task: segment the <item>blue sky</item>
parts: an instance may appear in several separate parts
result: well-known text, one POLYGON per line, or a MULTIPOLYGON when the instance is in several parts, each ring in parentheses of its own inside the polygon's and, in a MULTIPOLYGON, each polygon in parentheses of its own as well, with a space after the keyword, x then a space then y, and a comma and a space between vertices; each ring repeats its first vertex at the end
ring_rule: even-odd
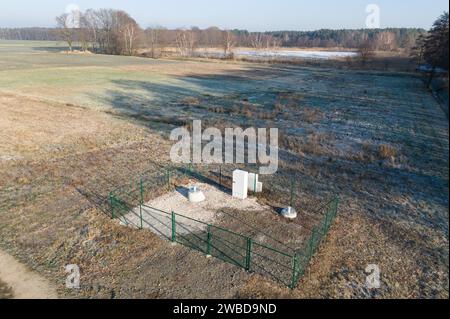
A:
POLYGON ((373 3, 379 5, 381 12, 381 27, 420 27, 428 29, 436 18, 444 11, 448 11, 449 5, 447 0, 266 0, 89 0, 38 0, 0 0, 0 27, 11 27, 54 26, 54 17, 64 11, 67 5, 76 4, 83 10, 90 8, 108 8, 123 9, 129 13, 144 27, 160 25, 170 28, 197 26, 203 28, 214 25, 223 28, 236 28, 254 31, 281 30, 313 30, 323 28, 364 28, 367 14, 365 10, 367 5, 373 3))

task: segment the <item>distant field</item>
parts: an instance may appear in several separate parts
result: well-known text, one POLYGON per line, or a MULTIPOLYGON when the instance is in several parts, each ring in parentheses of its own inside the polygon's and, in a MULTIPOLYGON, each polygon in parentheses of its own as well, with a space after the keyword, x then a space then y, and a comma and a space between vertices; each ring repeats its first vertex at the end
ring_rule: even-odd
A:
POLYGON ((63 53, 64 43, 0 41, 0 246, 52 280, 59 288, 62 295, 114 298, 146 297, 163 298, 204 297, 291 297, 295 298, 410 297, 448 298, 448 120, 420 79, 411 73, 378 72, 202 60, 178 60, 63 53), (298 208, 308 213, 316 200, 338 192, 342 199, 340 215, 330 234, 298 288, 292 292, 269 280, 241 271, 214 259, 208 260, 180 247, 172 247, 152 234, 122 228, 110 221, 93 203, 104 200, 112 188, 130 181, 152 165, 169 163, 170 142, 166 138, 170 129, 187 124, 193 119, 202 119, 205 125, 273 127, 280 127, 280 165, 299 181, 304 206, 298 208), (75 292, 64 289, 64 264, 78 263, 84 272, 82 290, 75 292), (366 265, 379 264, 382 274, 382 288, 369 292, 364 286, 366 265))

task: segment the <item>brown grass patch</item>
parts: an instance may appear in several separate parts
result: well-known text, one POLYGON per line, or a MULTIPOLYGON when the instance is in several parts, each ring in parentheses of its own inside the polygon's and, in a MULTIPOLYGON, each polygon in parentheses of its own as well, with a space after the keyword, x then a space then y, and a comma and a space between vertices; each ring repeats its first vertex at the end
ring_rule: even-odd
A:
POLYGON ((301 116, 302 120, 310 124, 319 122, 324 116, 324 114, 323 112, 319 110, 306 107, 303 107, 301 111, 301 116))
POLYGON ((200 99, 196 97, 186 97, 182 99, 181 102, 183 104, 191 106, 196 106, 200 104, 200 99))
POLYGON ((239 299, 288 299, 293 298, 292 293, 287 287, 282 287, 279 285, 269 281, 265 278, 259 275, 254 274, 241 290, 237 294, 235 297, 239 299))
POLYGON ((314 133, 307 134, 306 138, 300 138, 293 136, 289 136, 284 134, 280 134, 280 140, 282 147, 290 151, 300 154, 324 155, 330 153, 331 150, 327 148, 325 144, 329 136, 323 133, 314 133))
POLYGON ((378 153, 379 158, 384 159, 389 159, 397 156, 398 153, 396 149, 392 146, 387 144, 384 144, 379 146, 378 153))
POLYGON ((387 144, 377 145, 371 144, 370 142, 366 142, 361 145, 361 151, 351 156, 351 159, 357 161, 367 163, 371 163, 377 160, 394 160, 398 157, 399 153, 397 149, 392 146, 387 144))
POLYGON ((52 158, 91 150, 101 147, 108 147, 113 144, 135 140, 142 138, 144 129, 131 123, 113 117, 104 113, 77 107, 72 107, 61 104, 42 102, 18 96, 3 94, 0 98, 0 133, 0 154, 5 154, 12 157, 32 159, 43 156, 52 158))

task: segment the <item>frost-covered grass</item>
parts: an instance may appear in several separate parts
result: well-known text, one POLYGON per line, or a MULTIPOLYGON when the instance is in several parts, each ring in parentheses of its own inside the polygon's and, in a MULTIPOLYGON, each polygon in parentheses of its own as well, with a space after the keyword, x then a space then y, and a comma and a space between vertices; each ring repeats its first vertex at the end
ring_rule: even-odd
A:
MULTIPOLYGON (((205 268, 198 257, 171 259, 170 249, 159 242, 151 253, 132 245, 145 240, 129 240, 104 246, 101 238, 125 231, 111 229, 111 224, 92 214, 86 221, 84 192, 87 188, 104 197, 112 187, 127 183, 145 169, 153 159, 167 166, 169 143, 154 131, 166 133, 192 119, 202 119, 206 125, 220 128, 234 126, 278 127, 280 131, 280 163, 285 174, 297 181, 302 202, 298 209, 313 216, 314 203, 337 192, 342 198, 338 220, 307 276, 296 291, 284 292, 291 297, 367 297, 367 291, 362 290, 367 263, 376 263, 384 270, 382 288, 374 292, 374 297, 448 297, 448 121, 434 99, 414 74, 404 74, 216 61, 155 60, 143 58, 59 53, 56 44, 28 42, 0 43, 0 144, 4 153, 0 155, 0 181, 9 186, 0 188, 0 207, 15 207, 0 215, 4 236, 0 236, 0 243, 27 254, 23 259, 44 269, 57 262, 55 269, 64 269, 60 247, 67 247, 67 254, 86 261, 83 269, 90 276, 82 295, 91 297, 102 296, 117 288, 113 283, 136 283, 137 289, 118 291, 118 297, 145 296, 161 283, 161 297, 184 297, 214 291, 214 297, 227 296, 230 285, 241 292, 240 296, 262 296, 261 290, 266 288, 267 297, 277 296, 271 282, 226 279, 234 276, 218 276, 211 289, 211 280, 192 277, 192 273, 201 273, 205 268), (100 221, 106 229, 104 233, 91 234, 95 239, 84 250, 71 247, 84 247, 87 238, 83 230, 100 221), (155 258, 147 272, 138 273, 142 280, 134 280, 133 273, 123 269, 136 269, 142 262, 129 257, 155 258), (177 267, 178 277, 173 280, 158 281, 165 270, 173 271, 180 261, 189 267, 177 267), (123 259, 116 257, 125 250, 128 255, 123 259), (115 277, 105 283, 104 275, 115 277), (164 264, 159 256, 168 256, 164 264)), ((215 272, 223 275, 222 264, 216 264, 215 272)), ((64 283, 65 274, 52 271, 64 283)), ((149 237, 145 232, 125 235, 149 237)))

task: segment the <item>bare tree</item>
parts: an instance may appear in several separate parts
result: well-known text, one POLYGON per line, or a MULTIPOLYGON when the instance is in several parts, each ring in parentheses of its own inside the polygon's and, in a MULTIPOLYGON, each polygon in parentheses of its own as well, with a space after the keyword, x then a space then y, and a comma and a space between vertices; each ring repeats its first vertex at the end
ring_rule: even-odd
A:
POLYGON ((56 20, 58 31, 63 40, 67 42, 70 51, 73 51, 73 44, 74 40, 75 30, 70 23, 69 18, 70 20, 70 15, 66 13, 65 13, 55 18, 57 19, 56 20))
POLYGON ((253 33, 249 35, 250 44, 251 46, 256 49, 275 49, 281 46, 282 42, 282 39, 271 35, 260 33, 253 33))
POLYGON ((136 24, 131 23, 127 23, 122 29, 122 33, 124 37, 125 47, 125 52, 130 55, 131 55, 135 52, 135 48, 136 42, 139 36, 138 28, 136 24))
POLYGON ((99 42, 100 24, 97 13, 94 9, 88 9, 82 16, 82 25, 85 28, 88 35, 89 40, 92 46, 92 51, 96 51, 96 45, 99 42))
POLYGON ((222 44, 224 51, 224 57, 226 58, 234 56, 232 51, 234 47, 235 43, 235 37, 233 33, 231 31, 227 30, 225 31, 223 31, 222 38, 222 44))
POLYGON ((274 37, 272 37, 272 48, 275 49, 279 49, 282 45, 282 39, 274 37))
POLYGON ((116 14, 116 24, 117 32, 121 35, 123 43, 122 51, 124 54, 131 55, 135 52, 136 47, 136 43, 139 37, 140 29, 136 21, 124 11, 117 11, 116 14))
POLYGON ((99 52, 107 54, 118 54, 133 55, 137 48, 141 33, 141 29, 137 23, 130 15, 123 11, 119 11, 110 9, 101 9, 97 10, 89 9, 82 15, 81 24, 81 28, 83 32, 81 39, 87 39, 86 41, 92 43, 93 50, 97 44, 99 52))
POLYGON ((112 41, 114 41, 113 31, 114 19, 113 10, 108 9, 104 9, 94 10, 91 9, 86 12, 85 16, 88 16, 89 25, 91 32, 92 39, 96 42, 98 46, 99 52, 107 54, 114 54, 112 41))
POLYGON ((252 47, 256 49, 262 49, 264 45, 264 38, 263 34, 259 33, 252 33, 254 34, 250 34, 250 42, 252 47))
POLYGON ((81 49, 86 52, 89 48, 89 43, 92 41, 88 22, 88 17, 83 14, 80 13, 80 23, 79 27, 76 31, 77 39, 80 43, 81 45, 81 49))
POLYGON ((388 51, 392 51, 396 49, 397 49, 398 43, 396 36, 393 32, 385 31, 386 32, 381 32, 377 34, 375 42, 376 47, 380 50, 388 51))
POLYGON ((147 43, 150 47, 150 56, 153 58, 158 58, 160 54, 159 49, 160 51, 160 34, 161 28, 160 28, 154 27, 156 28, 148 28, 145 33, 146 37, 146 41, 147 43))
POLYGON ((263 37, 265 49, 276 49, 280 47, 281 45, 282 40, 278 38, 271 35, 264 35, 263 37))
POLYGON ((374 52, 372 42, 371 44, 370 40, 366 40, 359 46, 358 51, 360 60, 362 65, 365 66, 368 61, 374 56, 374 52))
POLYGON ((100 50, 102 53, 109 54, 122 54, 124 51, 124 43, 123 38, 121 35, 121 26, 119 20, 120 16, 116 10, 110 9, 98 9, 96 13, 99 25, 99 33, 98 38, 100 50))
POLYGON ((195 34, 192 30, 178 30, 176 36, 176 44, 181 56, 188 57, 193 55, 195 50, 196 43, 196 39, 195 34))

